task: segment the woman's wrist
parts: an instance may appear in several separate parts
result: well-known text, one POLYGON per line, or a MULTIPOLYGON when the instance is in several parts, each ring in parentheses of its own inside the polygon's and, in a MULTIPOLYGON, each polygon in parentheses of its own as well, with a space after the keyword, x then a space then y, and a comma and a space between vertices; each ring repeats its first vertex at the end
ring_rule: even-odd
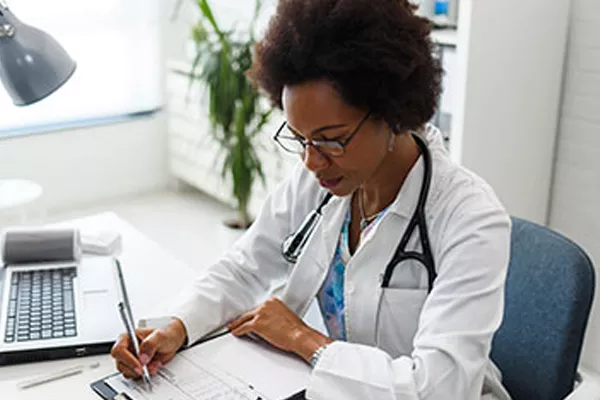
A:
POLYGON ((307 363, 311 364, 311 359, 313 355, 317 350, 326 345, 333 342, 332 339, 308 327, 304 328, 297 337, 297 346, 295 353, 304 359, 307 363))
POLYGON ((187 331, 183 322, 180 318, 173 317, 167 328, 167 329, 171 330, 180 341, 178 348, 180 348, 186 345, 188 340, 187 331))

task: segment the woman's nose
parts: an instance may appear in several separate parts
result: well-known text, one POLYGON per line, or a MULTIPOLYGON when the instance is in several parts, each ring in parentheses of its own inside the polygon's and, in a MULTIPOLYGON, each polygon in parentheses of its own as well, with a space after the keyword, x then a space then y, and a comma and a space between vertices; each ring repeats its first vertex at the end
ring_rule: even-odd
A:
POLYGON ((318 172, 326 168, 330 165, 330 161, 328 157, 325 156, 321 153, 315 147, 311 145, 307 145, 302 155, 303 161, 307 169, 313 172, 318 172))

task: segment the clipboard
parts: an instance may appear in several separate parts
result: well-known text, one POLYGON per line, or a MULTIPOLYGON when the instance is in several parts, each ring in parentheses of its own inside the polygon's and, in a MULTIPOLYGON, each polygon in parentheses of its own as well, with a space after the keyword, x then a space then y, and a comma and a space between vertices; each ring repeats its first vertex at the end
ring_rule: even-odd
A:
POLYGON ((106 380, 119 374, 115 373, 105 377, 97 381, 91 383, 90 386, 94 392, 98 394, 102 399, 109 400, 133 400, 125 393, 119 393, 113 389, 110 385, 106 383, 106 380))
MULTIPOLYGON (((223 332, 205 339, 183 350, 176 356, 175 360, 183 354, 193 358, 204 359, 214 351, 213 357, 217 360, 220 356, 228 362, 219 361, 219 367, 226 370, 229 364, 234 369, 244 364, 248 365, 247 370, 252 369, 254 374, 260 369, 259 363, 266 363, 264 366, 274 371, 264 373, 270 383, 278 381, 281 386, 281 380, 273 379, 273 374, 282 373, 282 378, 288 377, 295 381, 293 385, 294 389, 288 391, 283 396, 280 389, 276 395, 267 392, 264 382, 258 382, 240 377, 250 388, 254 389, 253 385, 259 386, 260 390, 265 395, 258 395, 255 399, 262 400, 265 396, 270 400, 305 400, 305 392, 306 382, 299 382, 310 375, 310 369, 304 362, 292 357, 288 354, 273 348, 269 345, 246 338, 237 338, 227 332, 223 332), (282 369, 284 373, 279 372, 279 361, 282 369), (230 356, 235 353, 235 358, 230 356)), ((90 388, 104 400, 137 400, 128 395, 128 393, 112 386, 110 382, 115 380, 121 373, 116 372, 91 383, 90 388)))
MULTIPOLYGON (((102 399, 107 400, 133 400, 125 393, 119 393, 106 383, 106 379, 110 378, 119 374, 115 373, 99 380, 91 383, 90 386, 94 392, 98 394, 102 399)), ((291 396, 280 400, 306 400, 305 394, 305 390, 296 393, 291 396)))

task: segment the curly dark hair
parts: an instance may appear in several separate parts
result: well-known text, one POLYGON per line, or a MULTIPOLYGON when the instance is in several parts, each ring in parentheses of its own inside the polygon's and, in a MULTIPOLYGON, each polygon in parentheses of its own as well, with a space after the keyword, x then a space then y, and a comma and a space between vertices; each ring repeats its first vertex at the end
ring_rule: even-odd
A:
POLYGON ((331 82, 346 103, 354 107, 369 109, 373 115, 382 118, 393 131, 398 133, 419 128, 431 119, 436 109, 441 88, 441 67, 433 52, 434 48, 430 36, 431 27, 428 20, 415 15, 415 7, 406 0, 279 0, 275 15, 271 19, 264 37, 256 44, 254 64, 247 74, 267 95, 273 104, 282 109, 281 97, 284 86, 299 84, 311 80, 325 79, 331 82))

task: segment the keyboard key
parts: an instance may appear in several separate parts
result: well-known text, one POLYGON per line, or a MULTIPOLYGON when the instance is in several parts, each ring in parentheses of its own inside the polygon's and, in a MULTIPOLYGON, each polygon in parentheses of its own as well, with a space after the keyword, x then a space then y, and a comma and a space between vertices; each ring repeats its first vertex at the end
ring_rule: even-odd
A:
POLYGON ((6 335, 5 340, 6 343, 10 343, 14 342, 14 336, 7 336, 6 335))
POLYGON ((46 329, 44 330, 42 330, 41 335, 43 339, 51 338, 52 336, 52 330, 46 329))
POLYGON ((9 302, 9 308, 8 315, 9 317, 13 317, 16 316, 17 309, 17 305, 16 301, 13 300, 9 302))
POLYGON ((55 338, 59 338, 64 337, 64 335, 63 331, 53 331, 53 337, 55 338))
POLYGON ((72 295, 70 296, 66 296, 64 304, 64 309, 66 312, 73 311, 74 309, 74 307, 72 295))
POLYGON ((17 341, 25 341, 29 340, 29 335, 21 335, 17 336, 17 341))
POLYGON ((30 333, 29 337, 31 341, 32 340, 36 340, 40 339, 41 336, 39 330, 38 332, 34 332, 30 333))
POLYGON ((69 337, 72 336, 76 336, 76 330, 74 329, 66 329, 65 332, 65 336, 69 337))

